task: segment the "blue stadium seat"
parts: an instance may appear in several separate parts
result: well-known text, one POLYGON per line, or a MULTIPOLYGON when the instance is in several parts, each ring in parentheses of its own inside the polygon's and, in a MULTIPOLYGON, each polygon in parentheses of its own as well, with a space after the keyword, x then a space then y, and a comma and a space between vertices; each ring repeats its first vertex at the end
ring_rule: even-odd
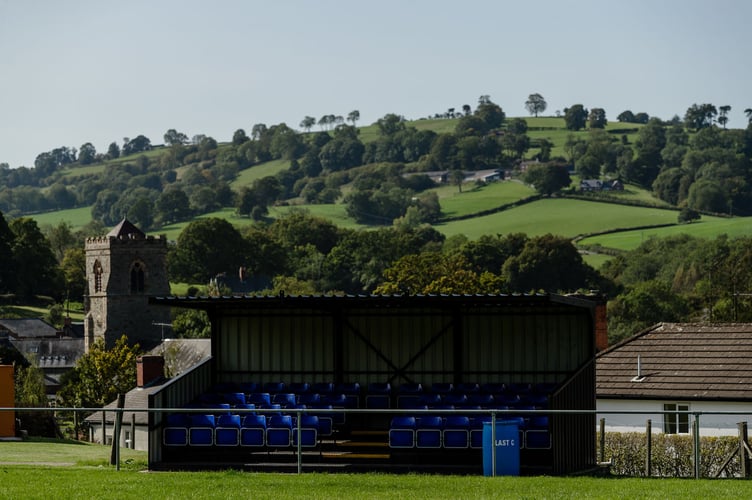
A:
POLYGON ((547 416, 537 415, 531 417, 528 422, 525 432, 525 447, 529 449, 551 449, 551 439, 549 425, 549 420, 547 416))
POLYGON ((495 405, 502 405, 510 407, 518 406, 521 402, 520 395, 513 393, 503 393, 495 395, 495 405))
POLYGON ((292 393, 275 393, 272 397, 272 404, 279 404, 283 408, 288 408, 293 407, 296 403, 296 394, 292 393))
POLYGON ((254 447, 262 447, 265 445, 266 423, 266 418, 262 415, 247 415, 242 420, 240 432, 240 442, 241 446, 254 447))
POLYGON ((431 392, 433 393, 429 393, 423 394, 419 397, 418 401, 418 405, 424 405, 433 408, 443 403, 441 394, 431 392))
POLYGON ((217 421, 214 436, 216 446, 238 446, 240 443, 240 434, 241 420, 239 415, 220 415, 217 421))
POLYGON ((244 382, 239 384, 239 389, 246 394, 250 394, 256 392, 261 392, 259 384, 255 382, 244 382))
POLYGON ((475 393, 480 391, 480 386, 476 383, 459 383, 454 386, 454 392, 464 394, 470 394, 475 393))
MULTIPOLYGON (((327 437, 333 434, 333 413, 311 413, 319 417, 319 423, 318 432, 319 436, 325 436, 327 437)), ((321 404, 316 407, 318 408, 327 409, 333 409, 332 405, 321 404)))
MULTIPOLYGON (((300 420, 301 447, 316 447, 318 440, 319 418, 314 415, 301 415, 300 420)), ((297 446, 298 431, 296 422, 292 431, 292 442, 293 446, 297 446)))
POLYGON ((189 415, 182 413, 167 414, 165 426, 163 430, 163 443, 167 446, 186 446, 188 443, 188 428, 190 424, 190 420, 189 415))
MULTIPOLYGON (((323 395, 321 399, 321 404, 329 405, 333 408, 340 408, 345 409, 349 403, 346 395, 332 393, 327 395, 323 395)), ((346 413, 335 413, 330 415, 335 425, 343 425, 346 420, 346 413)))
POLYGON ((397 402, 398 408, 415 408, 419 403, 420 398, 423 394, 423 386, 419 383, 406 383, 399 386, 397 393, 397 402))
POLYGON ((528 393, 532 391, 532 384, 528 383, 510 383, 508 386, 508 391, 519 395, 528 393))
POLYGON ((291 445, 292 431, 292 417, 289 415, 272 415, 268 422, 266 432, 266 444, 268 447, 277 448, 289 447, 291 445))
POLYGON ((484 383, 480 388, 480 392, 493 395, 499 394, 503 393, 508 392, 507 385, 500 382, 494 383, 484 383))
POLYGON ((392 418, 389 433, 389 446, 392 448, 413 448, 415 444, 415 440, 416 418, 412 416, 404 416, 400 415, 392 418))
POLYGON ((432 416, 422 416, 416 420, 415 442, 416 448, 441 448, 442 442, 443 419, 439 416, 432 416))
POLYGON ((248 395, 246 402, 254 404, 258 407, 271 404, 271 395, 267 392, 256 392, 248 395))
POLYGON ((331 382, 317 382, 312 385, 310 391, 321 395, 330 394, 334 391, 334 384, 331 382))
POLYGON ((339 384, 335 387, 334 392, 346 395, 347 401, 346 408, 350 408, 352 409, 360 407, 360 399, 361 389, 360 384, 356 382, 346 383, 339 384))
POLYGON ((456 407, 462 407, 468 405, 468 396, 463 393, 453 393, 447 394, 444 398, 444 404, 450 404, 456 407))
POLYGON ((431 385, 431 392, 437 394, 444 395, 449 393, 453 391, 454 387, 452 383, 435 383, 431 385))
POLYGON ((492 421, 490 416, 482 416, 480 417, 472 418, 470 422, 470 447, 475 449, 479 449, 483 447, 483 423, 492 421))
POLYGON ((386 409, 391 407, 391 385, 388 383, 370 383, 367 388, 366 399, 366 408, 373 409, 386 409))
POLYGON ((234 393, 225 393, 221 394, 221 398, 223 403, 227 403, 232 407, 236 407, 241 404, 245 404, 246 400, 245 393, 241 392, 236 392, 234 393))
POLYGON ((303 404, 309 406, 315 406, 321 403, 321 396, 317 393, 310 392, 306 393, 298 395, 298 403, 303 404))
POLYGON ((188 442, 190 446, 212 446, 214 443, 215 416, 210 414, 202 414, 198 415, 191 415, 190 419, 189 436, 188 442))
POLYGON ((445 418, 443 433, 443 447, 449 449, 465 449, 469 447, 470 423, 470 419, 466 416, 450 415, 445 418))
POLYGON ((262 392, 273 394, 284 392, 287 392, 286 388, 286 384, 283 382, 267 382, 262 385, 262 392))
MULTIPOLYGON (((252 403, 247 403, 239 405, 238 405, 234 408, 237 410, 254 410, 256 407, 256 405, 252 403)), ((242 415, 246 415, 250 412, 243 412, 242 415)))
POLYGON ((310 384, 306 382, 298 382, 294 383, 287 384, 287 391, 294 394, 299 395, 308 393, 310 390, 310 384))
POLYGON ((495 399, 493 395, 488 393, 477 393, 473 394, 470 394, 468 398, 468 405, 479 406, 482 408, 492 408, 495 403, 495 399))

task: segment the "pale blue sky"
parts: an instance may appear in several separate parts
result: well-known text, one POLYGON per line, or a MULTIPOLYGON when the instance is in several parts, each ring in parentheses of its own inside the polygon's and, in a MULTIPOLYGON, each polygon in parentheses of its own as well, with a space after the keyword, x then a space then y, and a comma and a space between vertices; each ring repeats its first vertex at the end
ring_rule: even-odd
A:
POLYGON ((31 167, 37 154, 62 146, 75 147, 89 141, 102 153, 111 142, 143 134, 159 145, 170 127, 188 135, 205 134, 226 142, 239 127, 249 132, 254 123, 285 123, 296 128, 304 116, 343 115, 357 108, 365 125, 392 111, 413 120, 468 103, 474 108, 480 95, 487 94, 511 116, 527 116, 523 105, 529 94, 537 91, 548 101, 547 115, 576 103, 605 109, 611 122, 626 109, 668 119, 698 102, 732 106, 729 126, 746 127, 745 108, 752 107, 752 65, 750 27, 752 0, 543 0, 535 2, 488 0, 443 1, 439 0, 276 0, 218 1, 170 0, 0 0, 0 162, 31 167))

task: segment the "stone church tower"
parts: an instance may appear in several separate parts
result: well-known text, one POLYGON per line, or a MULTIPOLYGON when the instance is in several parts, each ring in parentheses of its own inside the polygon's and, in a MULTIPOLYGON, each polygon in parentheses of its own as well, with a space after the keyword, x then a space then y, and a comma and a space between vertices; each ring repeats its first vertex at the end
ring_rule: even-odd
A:
POLYGON ((96 339, 103 338, 107 348, 111 348, 123 334, 127 335, 130 345, 138 343, 143 350, 151 349, 161 341, 163 327, 157 324, 170 322, 169 308, 148 305, 149 296, 165 296, 171 293, 166 271, 167 240, 164 236, 157 237, 147 236, 125 218, 104 237, 87 238, 85 245, 87 288, 87 311, 85 319, 85 348, 87 353, 96 339))

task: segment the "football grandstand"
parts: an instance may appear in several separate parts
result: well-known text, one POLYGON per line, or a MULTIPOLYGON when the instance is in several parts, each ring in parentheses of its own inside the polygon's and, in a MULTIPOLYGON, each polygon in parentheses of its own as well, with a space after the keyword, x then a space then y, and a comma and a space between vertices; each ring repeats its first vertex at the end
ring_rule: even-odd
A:
POLYGON ((534 295, 299 296, 151 297, 152 305, 206 310, 211 322, 211 358, 171 381, 149 396, 149 408, 165 410, 149 413, 149 468, 156 470, 231 468, 259 470, 350 471, 415 471, 475 474, 482 473, 483 424, 492 418, 515 422, 519 431, 520 474, 567 474, 595 468, 595 414, 575 411, 595 409, 595 353, 605 336, 605 302, 597 296, 538 294, 534 295))

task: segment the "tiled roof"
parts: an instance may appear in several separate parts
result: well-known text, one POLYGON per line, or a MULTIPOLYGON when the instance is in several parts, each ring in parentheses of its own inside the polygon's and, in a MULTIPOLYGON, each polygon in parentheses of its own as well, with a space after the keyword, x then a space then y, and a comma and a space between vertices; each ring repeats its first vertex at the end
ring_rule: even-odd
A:
POLYGON ((110 237, 123 238, 132 238, 141 239, 145 238, 145 233, 144 233, 129 221, 126 219, 124 219, 119 223, 106 235, 110 237))
POLYGON ((34 318, 28 318, 24 319, 0 319, 0 330, 8 330, 13 338, 31 338, 56 337, 57 333, 56 329, 42 320, 34 318))
POLYGON ((716 400, 728 400, 735 401, 752 400, 752 323, 709 324, 691 323, 662 323, 640 333, 598 354, 596 361, 596 393, 598 398, 716 400), (638 374, 638 357, 640 364, 640 379, 636 378, 638 374))

